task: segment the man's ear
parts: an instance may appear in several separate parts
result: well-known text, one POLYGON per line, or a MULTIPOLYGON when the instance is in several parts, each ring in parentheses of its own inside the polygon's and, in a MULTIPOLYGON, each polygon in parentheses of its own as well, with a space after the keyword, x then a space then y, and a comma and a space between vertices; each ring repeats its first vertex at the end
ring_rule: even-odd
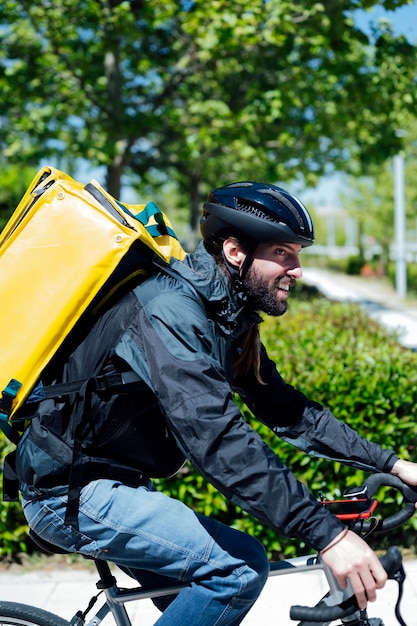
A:
POLYGON ((246 253, 244 252, 242 247, 238 240, 234 237, 228 237, 223 244, 223 252, 226 259, 230 264, 240 269, 246 257, 246 253))

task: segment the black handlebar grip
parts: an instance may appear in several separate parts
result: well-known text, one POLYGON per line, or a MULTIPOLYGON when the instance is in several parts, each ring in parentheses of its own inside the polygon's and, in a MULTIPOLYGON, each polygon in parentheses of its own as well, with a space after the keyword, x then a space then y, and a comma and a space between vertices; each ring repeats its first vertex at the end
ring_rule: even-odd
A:
POLYGON ((353 523, 350 527, 354 532, 361 533, 366 533, 370 532, 375 533, 386 532, 402 525, 412 517, 416 511, 414 504, 409 502, 404 505, 402 509, 393 515, 385 519, 381 519, 377 520, 377 524, 375 526, 375 521, 361 520, 353 523))
POLYGON ((371 475, 367 478, 364 484, 367 488, 369 497, 372 497, 380 487, 384 486, 393 487, 402 493, 406 502, 415 503, 417 502, 417 487, 413 487, 402 482, 398 477, 391 474, 379 473, 371 475))
POLYGON ((358 609, 356 602, 352 600, 352 607, 344 608, 338 605, 334 606, 322 606, 312 607, 297 605, 292 606, 290 609, 290 619, 298 621, 306 620, 307 621, 324 623, 350 616, 358 609))
POLYGON ((381 520, 377 528, 377 532, 385 532, 393 529, 400 526, 413 516, 416 511, 415 504, 409 502, 404 505, 402 510, 393 515, 388 518, 381 520))
POLYGON ((395 576, 402 567, 402 554, 397 546, 392 546, 387 550, 386 554, 379 559, 387 574, 389 579, 395 579, 395 576))
POLYGON ((358 522, 355 526, 359 530, 366 531, 371 529, 375 532, 385 532, 400 526, 413 516, 416 511, 415 504, 417 501, 417 487, 410 486, 404 483, 397 477, 391 474, 380 473, 369 476, 363 485, 367 487, 369 497, 372 497, 379 489, 384 486, 392 487, 398 490, 402 493, 405 503, 402 509, 393 515, 385 519, 379 521, 377 527, 373 530, 371 522, 362 523, 358 522))
POLYGON ((292 606, 290 609, 290 619, 298 621, 304 621, 326 623, 337 619, 341 619, 345 617, 348 617, 353 614, 358 607, 355 608, 353 601, 352 603, 352 607, 343 609, 340 605, 332 606, 322 606, 312 607, 297 605, 292 606))

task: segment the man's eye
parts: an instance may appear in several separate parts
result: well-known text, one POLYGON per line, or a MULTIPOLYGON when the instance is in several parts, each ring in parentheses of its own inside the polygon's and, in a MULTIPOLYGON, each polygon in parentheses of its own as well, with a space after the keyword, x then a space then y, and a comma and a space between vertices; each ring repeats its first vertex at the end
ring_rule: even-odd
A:
POLYGON ((276 252, 277 255, 281 256, 285 256, 287 253, 287 251, 283 249, 277 249, 276 252))

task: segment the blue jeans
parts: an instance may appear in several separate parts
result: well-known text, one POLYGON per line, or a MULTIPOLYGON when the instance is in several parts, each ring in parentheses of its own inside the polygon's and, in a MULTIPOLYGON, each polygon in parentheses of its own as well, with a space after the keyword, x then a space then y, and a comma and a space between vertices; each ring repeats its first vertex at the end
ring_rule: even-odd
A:
POLYGON ((155 624, 162 626, 230 626, 239 625, 258 597, 268 577, 269 565, 264 548, 256 539, 209 518, 197 514, 182 503, 153 489, 152 484, 133 488, 112 480, 96 480, 82 489, 79 510, 79 530, 64 524, 66 497, 45 498, 39 501, 23 501, 23 508, 30 527, 43 538, 70 551, 108 560, 115 563, 146 586, 174 583, 179 581, 191 584, 183 589, 174 599, 171 595, 164 611, 155 624))

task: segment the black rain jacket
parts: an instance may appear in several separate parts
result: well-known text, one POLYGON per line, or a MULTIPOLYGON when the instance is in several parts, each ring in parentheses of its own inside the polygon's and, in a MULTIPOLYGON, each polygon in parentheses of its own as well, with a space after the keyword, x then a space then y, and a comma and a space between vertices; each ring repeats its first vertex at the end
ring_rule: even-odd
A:
MULTIPOLYGON (((310 454, 336 460, 370 472, 390 470, 397 459, 394 453, 361 437, 319 404, 311 401, 283 380, 261 344, 261 376, 265 384, 260 384, 252 374, 233 381, 233 355, 249 327, 261 319, 246 307, 233 291, 225 274, 202 245, 182 262, 174 261, 172 266, 182 279, 160 272, 134 288, 102 316, 66 362, 58 382, 83 379, 100 374, 112 367, 136 372, 142 383, 120 393, 96 392, 82 394, 84 419, 94 431, 94 440, 84 446, 83 453, 92 457, 92 472, 84 472, 84 482, 97 477, 110 476, 135 483, 135 478, 128 479, 131 468, 139 476, 162 477, 172 475, 188 459, 201 474, 235 504, 284 535, 299 538, 317 550, 323 549, 343 528, 343 524, 316 501, 311 494, 244 420, 234 400, 236 391, 256 417, 283 439, 310 454)), ((80 403, 80 395, 74 394, 67 400, 48 400, 41 403, 18 448, 16 466, 22 493, 27 498, 38 498, 68 486, 70 461, 60 449, 60 438, 68 427, 72 435, 71 416, 80 403)))

